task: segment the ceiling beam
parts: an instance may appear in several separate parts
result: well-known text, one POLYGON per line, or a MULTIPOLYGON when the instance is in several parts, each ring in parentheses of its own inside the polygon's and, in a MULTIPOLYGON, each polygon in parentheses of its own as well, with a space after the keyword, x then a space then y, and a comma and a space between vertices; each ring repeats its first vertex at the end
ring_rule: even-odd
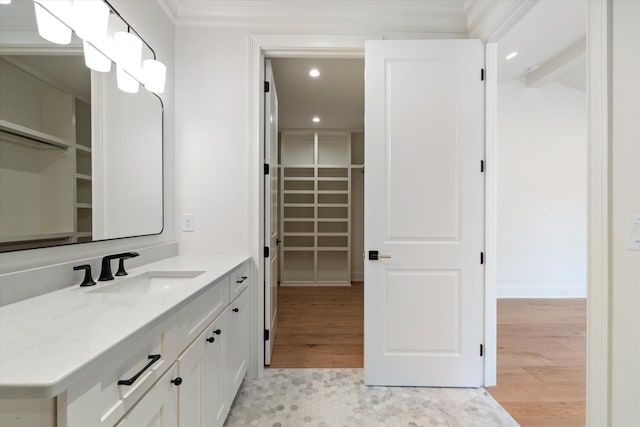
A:
POLYGON ((526 83, 528 87, 536 88, 554 80, 561 75, 585 62, 586 58, 586 39, 583 38, 578 41, 530 72, 526 76, 526 83))

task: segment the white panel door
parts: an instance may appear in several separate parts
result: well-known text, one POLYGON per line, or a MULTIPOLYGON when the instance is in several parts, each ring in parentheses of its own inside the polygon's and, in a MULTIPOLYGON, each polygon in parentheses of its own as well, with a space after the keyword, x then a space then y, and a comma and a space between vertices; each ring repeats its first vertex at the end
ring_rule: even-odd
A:
POLYGON ((265 257, 264 262, 265 282, 264 286, 265 300, 265 328, 269 330, 268 335, 265 340, 264 355, 265 365, 270 365, 273 347, 275 340, 277 321, 277 301, 279 238, 277 213, 278 209, 279 170, 278 163, 278 104, 276 88, 272 69, 271 60, 266 60, 265 79, 269 85, 269 91, 265 93, 265 164, 269 164, 269 173, 265 175, 264 185, 265 221, 264 227, 265 231, 264 241, 269 247, 269 257, 265 257))
POLYGON ((484 154, 483 111, 484 84, 481 80, 482 50, 480 40, 422 40, 418 41, 372 41, 365 44, 366 77, 365 100, 365 251, 378 250, 379 260, 365 260, 365 383, 372 385, 440 386, 481 386, 483 377, 480 348, 483 338, 483 267, 480 260, 483 247, 484 178, 479 166, 484 154))

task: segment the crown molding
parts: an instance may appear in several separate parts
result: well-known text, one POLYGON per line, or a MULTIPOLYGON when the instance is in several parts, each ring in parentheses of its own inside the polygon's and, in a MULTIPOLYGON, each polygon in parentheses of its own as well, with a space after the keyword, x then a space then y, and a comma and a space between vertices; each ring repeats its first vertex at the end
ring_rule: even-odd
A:
POLYGON ((176 26, 209 26, 255 28, 295 32, 299 31, 356 33, 369 32, 420 33, 434 33, 458 35, 467 35, 467 21, 462 7, 463 0, 397 0, 393 1, 383 0, 327 0, 323 1, 297 0, 160 0, 174 6, 178 4, 176 26))
POLYGON ((156 0, 156 2, 174 26, 177 24, 177 18, 180 6, 181 0, 156 0))
POLYGON ((481 39, 487 42, 493 42, 497 41, 504 35, 524 16, 540 1, 538 0, 466 0, 463 6, 463 10, 466 15, 467 23, 470 37, 481 39))

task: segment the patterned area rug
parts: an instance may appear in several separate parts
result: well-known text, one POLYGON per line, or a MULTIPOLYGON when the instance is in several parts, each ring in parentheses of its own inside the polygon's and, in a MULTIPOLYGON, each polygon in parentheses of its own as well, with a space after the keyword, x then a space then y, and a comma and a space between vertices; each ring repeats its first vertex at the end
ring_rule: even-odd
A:
POLYGON ((397 387, 368 387, 363 384, 363 369, 266 369, 262 379, 245 379, 226 421, 226 426, 297 427, 372 426, 458 426, 462 427, 519 426, 512 417, 482 388, 476 389, 397 387))

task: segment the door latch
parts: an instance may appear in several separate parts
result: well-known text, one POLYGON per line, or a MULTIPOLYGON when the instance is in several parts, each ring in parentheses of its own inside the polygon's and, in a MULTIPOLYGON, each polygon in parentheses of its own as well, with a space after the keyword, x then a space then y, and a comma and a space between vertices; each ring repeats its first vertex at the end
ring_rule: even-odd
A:
POLYGON ((368 253, 368 259, 370 260, 389 259, 391 258, 391 255, 383 254, 379 254, 379 251, 375 250, 370 250, 368 253))

